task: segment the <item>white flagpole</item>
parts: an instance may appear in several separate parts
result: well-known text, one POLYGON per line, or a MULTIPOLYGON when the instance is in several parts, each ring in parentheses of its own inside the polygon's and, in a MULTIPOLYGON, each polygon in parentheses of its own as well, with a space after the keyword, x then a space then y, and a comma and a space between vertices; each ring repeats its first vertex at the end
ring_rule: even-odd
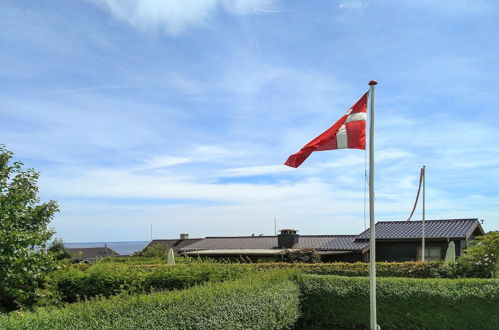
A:
POLYGON ((370 227, 370 295, 370 330, 378 330, 376 314, 376 268, 375 264, 376 260, 375 251, 375 228, 374 205, 374 90, 377 82, 373 80, 369 82, 370 90, 370 118, 369 141, 369 205, 370 227))
POLYGON ((423 166, 422 169, 422 196, 423 200, 422 207, 422 253, 421 251, 422 255, 421 261, 425 261, 425 166, 423 166))

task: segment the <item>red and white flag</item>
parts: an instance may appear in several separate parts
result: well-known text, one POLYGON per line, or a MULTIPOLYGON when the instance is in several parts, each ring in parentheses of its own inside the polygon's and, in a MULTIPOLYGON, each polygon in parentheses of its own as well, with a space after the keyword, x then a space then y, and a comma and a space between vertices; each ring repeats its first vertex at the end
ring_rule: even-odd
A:
POLYGON ((327 130, 304 146, 300 151, 290 156, 284 165, 296 168, 300 166, 309 156, 312 152, 347 148, 354 149, 365 149, 366 139, 366 119, 368 91, 332 126, 327 130))

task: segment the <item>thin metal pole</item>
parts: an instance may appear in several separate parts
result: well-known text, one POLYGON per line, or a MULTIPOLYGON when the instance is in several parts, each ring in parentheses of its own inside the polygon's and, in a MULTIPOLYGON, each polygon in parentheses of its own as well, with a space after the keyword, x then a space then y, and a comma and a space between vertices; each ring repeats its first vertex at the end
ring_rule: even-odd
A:
POLYGON ((423 181, 422 194, 423 199, 422 208, 422 261, 425 261, 425 167, 424 165, 422 169, 423 181))
POLYGON ((151 223, 150 228, 150 238, 151 242, 153 238, 153 228, 152 230, 153 227, 151 223))
POLYGON ((274 228, 275 236, 277 236, 277 230, 276 221, 276 217, 274 217, 274 228))
POLYGON ((375 264, 376 260, 375 249, 375 215, 374 202, 374 90, 377 83, 375 80, 369 82, 370 90, 370 118, 369 141, 369 205, 370 227, 370 247, 369 251, 370 255, 370 289, 369 293, 370 299, 370 326, 371 330, 377 330, 376 305, 376 268, 375 264))

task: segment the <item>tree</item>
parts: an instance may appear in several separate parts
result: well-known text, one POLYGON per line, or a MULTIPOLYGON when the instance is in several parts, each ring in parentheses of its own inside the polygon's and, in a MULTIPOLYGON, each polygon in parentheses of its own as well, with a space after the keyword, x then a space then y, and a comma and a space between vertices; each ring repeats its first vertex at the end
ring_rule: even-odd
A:
POLYGON ((5 146, 0 145, 0 309, 11 310, 24 306, 28 306, 36 300, 35 289, 40 286, 46 273, 55 267, 53 257, 45 251, 47 242, 52 236, 54 232, 46 227, 59 209, 55 200, 40 204, 37 183, 40 174, 33 169, 23 170, 23 163, 18 161, 12 162, 13 153, 5 149, 5 146))
POLYGON ((56 260, 71 259, 72 257, 70 253, 65 249, 65 246, 63 240, 59 238, 56 238, 52 243, 48 249, 48 250, 53 256, 56 260))
POLYGON ((138 256, 143 257, 166 257, 168 252, 168 247, 169 246, 157 243, 147 247, 138 253, 138 256))

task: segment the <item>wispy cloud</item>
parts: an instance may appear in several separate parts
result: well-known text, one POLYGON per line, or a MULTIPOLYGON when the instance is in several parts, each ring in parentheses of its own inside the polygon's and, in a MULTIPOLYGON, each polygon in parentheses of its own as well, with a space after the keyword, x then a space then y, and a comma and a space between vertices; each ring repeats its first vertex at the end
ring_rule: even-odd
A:
POLYGON ((253 166, 247 167, 233 168, 221 171, 219 175, 222 177, 237 177, 258 176, 272 174, 287 172, 293 171, 288 167, 281 165, 268 165, 266 166, 253 166))
POLYGON ((195 0, 191 1, 179 0, 92 0, 97 4, 109 10, 112 15, 117 19, 140 29, 147 30, 162 30, 167 33, 173 35, 177 35, 190 28, 206 25, 212 17, 219 9, 223 9, 228 13, 242 15, 268 12, 272 7, 273 1, 269 0, 195 0))
POLYGON ((351 10, 361 10, 367 7, 368 5, 368 0, 342 0, 338 5, 338 6, 340 9, 351 10))

